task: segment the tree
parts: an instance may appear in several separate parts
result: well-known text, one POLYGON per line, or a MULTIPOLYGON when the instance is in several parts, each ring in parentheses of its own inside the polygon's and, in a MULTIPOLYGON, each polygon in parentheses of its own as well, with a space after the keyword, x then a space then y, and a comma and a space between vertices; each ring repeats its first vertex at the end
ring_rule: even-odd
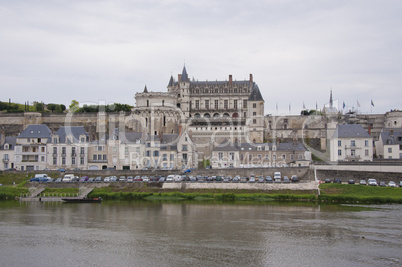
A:
POLYGON ((63 111, 61 105, 56 105, 56 107, 55 112, 58 113, 63 113, 63 111))
POLYGON ((53 113, 56 109, 58 105, 51 103, 50 102, 47 106, 47 109, 51 111, 53 113))
POLYGON ((70 112, 73 112, 74 113, 78 111, 79 109, 79 102, 76 100, 72 100, 70 105, 69 108, 70 112))
POLYGON ((42 103, 36 103, 35 106, 36 111, 40 112, 44 111, 44 104, 42 103))
POLYGON ((66 110, 66 106, 64 104, 60 104, 61 111, 64 112, 66 110))

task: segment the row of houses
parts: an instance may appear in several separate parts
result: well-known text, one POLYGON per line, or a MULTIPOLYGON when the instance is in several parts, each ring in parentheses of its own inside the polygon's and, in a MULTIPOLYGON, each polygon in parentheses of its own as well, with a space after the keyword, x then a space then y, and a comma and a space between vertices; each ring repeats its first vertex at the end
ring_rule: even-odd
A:
POLYGON ((402 129, 384 128, 381 132, 378 141, 373 142, 373 138, 361 125, 355 124, 350 125, 338 125, 332 137, 330 138, 329 143, 330 161, 334 162, 341 161, 373 161, 373 157, 385 159, 402 159, 402 129))
POLYGON ((112 168, 132 170, 145 168, 180 169, 197 167, 198 161, 195 146, 186 130, 178 134, 152 135, 144 133, 126 133, 120 134, 117 128, 109 135, 105 135, 98 140, 91 141, 83 126, 62 127, 53 134, 46 124, 41 125, 30 125, 16 137, 6 137, 2 134, 2 141, 0 149, 0 155, 3 164, 1 169, 6 170, 11 168, 23 171, 26 170, 63 169, 74 169, 95 170, 112 168))

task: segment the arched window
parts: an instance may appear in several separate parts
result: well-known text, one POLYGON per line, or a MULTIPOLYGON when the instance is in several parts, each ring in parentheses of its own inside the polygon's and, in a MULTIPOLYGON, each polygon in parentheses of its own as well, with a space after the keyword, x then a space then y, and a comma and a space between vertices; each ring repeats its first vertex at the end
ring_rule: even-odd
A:
POLYGON ((149 100, 147 100, 147 107, 149 107, 149 100))
POLYGON ((227 113, 225 113, 224 112, 223 117, 229 117, 231 116, 227 113))
POLYGON ((196 118, 200 118, 201 117, 199 113, 197 113, 193 116, 196 118))
POLYGON ((206 118, 210 118, 210 114, 209 113, 205 113, 204 116, 206 118))
POLYGON ((162 106, 164 106, 164 100, 162 100, 162 106))
POLYGON ((234 118, 238 118, 239 116, 239 114, 237 113, 233 113, 232 117, 234 118))
POLYGON ((216 113, 212 116, 214 117, 217 118, 215 117, 220 117, 219 113, 216 113))

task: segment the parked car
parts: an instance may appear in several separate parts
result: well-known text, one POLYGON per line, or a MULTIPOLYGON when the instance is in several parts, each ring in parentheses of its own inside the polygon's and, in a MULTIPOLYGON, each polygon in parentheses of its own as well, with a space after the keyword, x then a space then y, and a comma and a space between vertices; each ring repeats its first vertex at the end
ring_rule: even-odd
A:
POLYGON ((134 181, 139 182, 143 181, 143 179, 139 176, 135 176, 134 181))
POLYGON ((110 182, 110 177, 105 177, 103 181, 106 182, 110 182))
POLYGON ((334 178, 333 183, 336 183, 340 184, 343 182, 338 178, 334 178))
POLYGON ((268 176, 265 178, 267 183, 273 183, 273 180, 271 176, 268 176))
POLYGON ((128 176, 127 178, 127 182, 133 182, 134 180, 133 176, 128 176))
POLYGON ((249 180, 248 179, 247 177, 242 177, 241 179, 240 177, 240 182, 245 183, 249 180))
POLYGON ((386 187, 386 183, 381 181, 379 183, 380 188, 381 187, 386 187))
POLYGON ((373 186, 377 186, 378 185, 376 179, 368 179, 368 185, 373 186))
POLYGON ((325 179, 325 183, 331 183, 331 179, 325 179))
POLYGON ((253 176, 252 175, 249 179, 249 183, 255 183, 256 182, 256 178, 253 176))
POLYGON ((283 178, 283 182, 286 183, 290 183, 290 180, 288 176, 284 176, 283 178))
POLYGON ((348 184, 355 184, 355 181, 353 179, 349 179, 348 182, 348 184))
POLYGON ((295 182, 293 183, 298 182, 300 181, 298 177, 299 176, 293 175, 291 177, 291 182, 295 182))
POLYGON ((58 178, 54 181, 57 183, 58 183, 62 182, 62 178, 58 178))
POLYGON ((158 181, 161 182, 165 182, 166 180, 167 179, 163 176, 161 177, 160 177, 158 181))
POLYGON ((394 181, 390 181, 388 184, 389 187, 396 187, 396 183, 394 181))
POLYGON ((89 183, 91 183, 95 181, 95 178, 94 177, 90 177, 88 180, 89 183))
POLYGON ((367 185, 367 184, 366 180, 362 180, 364 179, 360 180, 359 184, 362 185, 367 185))
POLYGON ((87 182, 89 178, 87 177, 89 176, 84 176, 80 178, 79 181, 80 182, 87 182))
POLYGON ((120 176, 119 178, 119 182, 125 182, 126 181, 126 177, 124 176, 120 176))
POLYGON ((232 180, 232 182, 236 183, 240 181, 240 177, 239 176, 235 176, 232 180))
POLYGON ((174 175, 168 175, 166 179, 166 182, 173 182, 174 180, 174 175))
POLYGON ((399 187, 402 187, 402 181, 399 182, 399 187))
POLYGON ((102 182, 102 177, 99 176, 95 178, 95 182, 102 182))

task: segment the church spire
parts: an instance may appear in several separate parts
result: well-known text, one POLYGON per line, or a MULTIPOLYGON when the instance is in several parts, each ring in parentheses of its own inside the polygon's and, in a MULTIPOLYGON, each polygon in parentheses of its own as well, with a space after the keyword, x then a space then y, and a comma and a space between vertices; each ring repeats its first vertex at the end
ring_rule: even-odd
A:
POLYGON ((332 94, 332 90, 331 88, 330 95, 330 108, 334 107, 333 106, 333 99, 332 94))
POLYGON ((168 86, 168 87, 172 87, 174 83, 174 80, 172 75, 171 74, 170 80, 168 86))
POLYGON ((146 84, 143 92, 144 93, 148 93, 148 92, 146 84))
POLYGON ((188 76, 185 65, 184 65, 182 73, 180 80, 182 82, 187 82, 189 81, 188 76))

